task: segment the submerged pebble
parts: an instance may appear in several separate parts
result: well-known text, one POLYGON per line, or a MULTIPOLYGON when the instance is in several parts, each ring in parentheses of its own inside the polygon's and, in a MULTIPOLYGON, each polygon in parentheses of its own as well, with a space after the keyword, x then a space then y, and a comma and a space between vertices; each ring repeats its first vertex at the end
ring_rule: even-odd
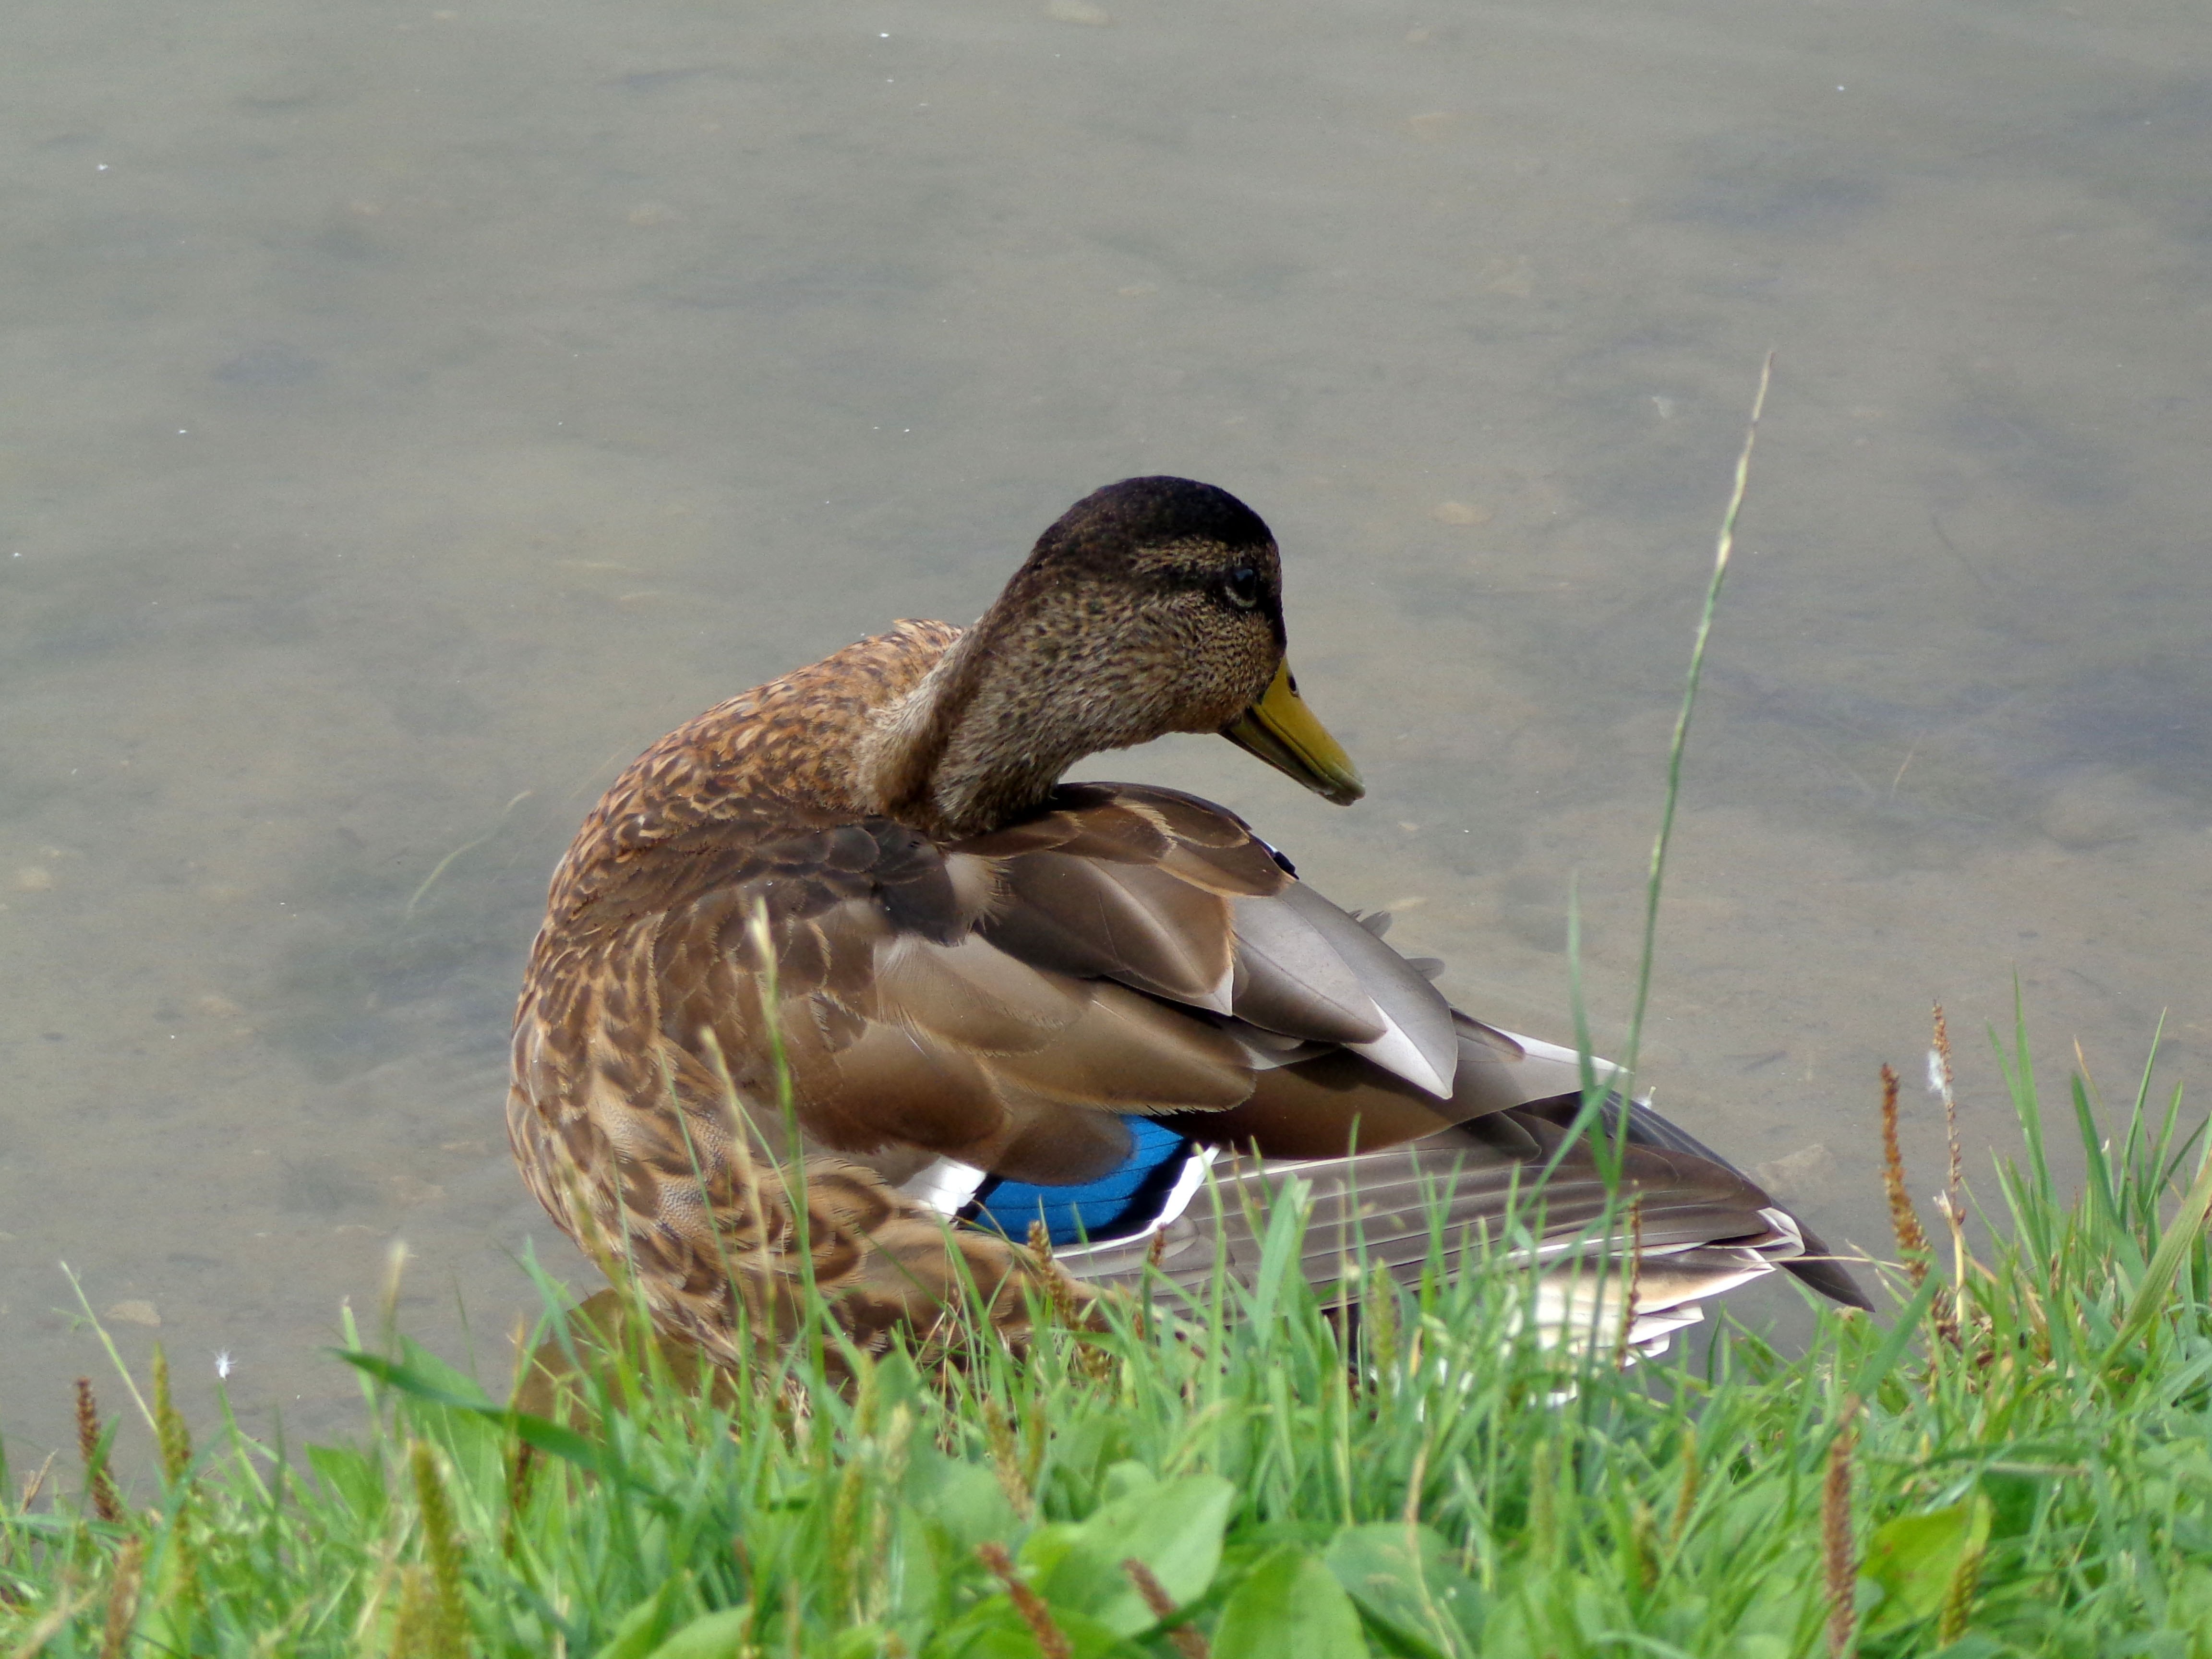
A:
POLYGON ((1816 1196, 1836 1178, 1837 1159, 1824 1143, 1812 1143, 1793 1152, 1755 1165, 1751 1171, 1753 1179, 1775 1196, 1788 1200, 1816 1196))

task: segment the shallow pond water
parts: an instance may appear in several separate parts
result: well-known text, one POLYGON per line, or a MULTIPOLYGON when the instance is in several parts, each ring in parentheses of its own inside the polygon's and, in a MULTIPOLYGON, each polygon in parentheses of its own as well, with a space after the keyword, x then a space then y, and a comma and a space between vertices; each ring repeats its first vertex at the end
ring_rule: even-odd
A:
POLYGON ((204 1410, 219 1350, 248 1424, 341 1432, 358 1395, 325 1358, 343 1297, 369 1314, 392 1240, 408 1243, 407 1328, 502 1371, 525 1249, 588 1284, 511 1170, 500 1115, 511 999, 551 863, 596 793, 643 744, 698 708, 902 616, 974 617, 1044 523, 1098 483, 1171 470, 1236 489, 1281 538, 1301 682, 1367 773, 1370 799, 1339 811, 1212 740, 1181 739, 1090 769, 1205 790, 1251 817, 1339 902, 1402 910, 1394 943, 1443 957, 1458 1000, 1516 1030, 1570 1036, 1567 896, 1579 895, 1585 988, 1599 1044, 1621 1042, 1680 675, 1760 355, 1780 358, 1689 762, 1644 1060, 1663 1106, 1748 1164, 1771 1164, 1830 1233, 1880 1247, 1875 1066, 1900 1065, 1918 1187, 1939 1182, 1935 1109, 1917 1085, 1931 996, 1958 1031, 1972 1169, 2013 1139, 1983 1033, 2022 990, 2049 1077, 2081 1046, 2107 1093, 2124 1097, 2162 1008, 2168 1076, 2202 1075, 2212 1014, 2201 938, 2212 885, 2212 487, 2204 367, 2212 348, 2212 27, 2196 5, 1660 3, 992 0, 478 4, 20 2, 9 13, 0 307, 0 944, 9 994, 0 1030, 0 1425, 17 1466, 66 1437, 69 1378, 104 1366, 58 1264, 67 1261, 133 1362, 164 1340, 204 1410))

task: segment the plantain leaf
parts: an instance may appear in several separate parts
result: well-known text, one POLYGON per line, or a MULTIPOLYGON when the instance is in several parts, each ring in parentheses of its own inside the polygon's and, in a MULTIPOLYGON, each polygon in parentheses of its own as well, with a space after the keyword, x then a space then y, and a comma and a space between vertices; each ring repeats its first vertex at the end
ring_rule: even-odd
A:
POLYGON ((1231 1483, 1216 1475, 1194 1475, 1138 1488, 1103 1505, 1079 1524, 1041 1527, 1024 1546, 1020 1559, 1036 1573, 1035 1586, 1054 1610, 1077 1613, 1122 1637, 1133 1636, 1158 1622, 1122 1564, 1133 1559, 1145 1565, 1178 1608, 1194 1601, 1210 1586, 1220 1565, 1223 1534, 1236 1493, 1231 1483))
POLYGON ((1966 1502, 1929 1513, 1898 1517, 1878 1527, 1869 1540, 1860 1577, 1881 1588, 1883 1599, 1869 1613, 1865 1628, 1869 1635, 1936 1614, 1966 1556, 1987 1542, 1993 1508, 1978 1494, 1966 1502))
POLYGON ((738 1659, 751 1623, 751 1607, 748 1605, 708 1613, 676 1630, 650 1652, 647 1659, 738 1659))
POLYGON ((1356 1607, 1328 1567, 1305 1550, 1284 1548, 1262 1559, 1230 1596, 1211 1643, 1213 1659, 1370 1659, 1356 1607))
POLYGON ((1445 1541, 1429 1528, 1401 1522, 1380 1522, 1342 1527, 1328 1546, 1325 1564, 1370 1621, 1416 1655, 1441 1658, 1479 1642, 1482 1626, 1481 1589, 1451 1562, 1445 1541))

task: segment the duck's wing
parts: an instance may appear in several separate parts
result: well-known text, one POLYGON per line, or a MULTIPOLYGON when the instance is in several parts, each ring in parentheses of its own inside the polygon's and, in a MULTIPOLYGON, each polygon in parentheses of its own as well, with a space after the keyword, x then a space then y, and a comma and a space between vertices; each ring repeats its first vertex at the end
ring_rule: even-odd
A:
POLYGON ((1172 1114, 1216 1118, 1208 1139, 1291 1156, 1299 1146, 1389 1145, 1575 1084, 1572 1064, 1531 1060, 1510 1040, 1456 1018, 1420 974, 1358 923, 1304 887, 1232 814, 1169 791, 1083 786, 1024 823, 946 848, 889 821, 812 822, 787 807, 727 811, 608 875, 586 907, 541 942, 518 1036, 518 1072, 539 1101, 589 1094, 611 1120, 632 1099, 659 1113, 671 1094, 701 1117, 715 1115, 731 1084, 772 1141, 777 1047, 790 1071, 797 1126, 809 1147, 862 1157, 896 1183, 923 1177, 949 1195, 961 1177, 926 1166, 948 1159, 987 1177, 1062 1187, 1117 1175, 1147 1142, 1136 1121, 1172 1114), (757 949, 752 918, 765 909, 769 951, 757 949))
POLYGON ((582 1095, 592 1103, 582 1117, 672 1187, 727 1166, 727 1102, 732 1089, 773 1155, 835 1153, 859 1162, 925 1206, 1022 1231, 1040 1214, 1060 1240, 1138 1235, 1185 1209, 1213 1150, 1307 1161, 1401 1147, 1536 1103, 1579 1100, 1576 1058, 1456 1014, 1412 964, 1308 887, 1233 813, 1171 791, 1103 785, 1065 787, 1045 812, 947 848, 888 821, 814 822, 784 807, 727 811, 616 872, 540 953, 581 952, 597 960, 533 974, 542 990, 518 1035, 518 1069, 538 1101, 582 1095), (776 1066, 780 1047, 803 1147, 783 1146, 776 1066), (751 919, 765 909, 770 952, 758 951, 751 919))
MULTIPOLYGON (((1486 1025, 1449 1006, 1421 972, 1358 921, 1310 889, 1237 817, 1213 805, 1167 790, 1094 784, 1062 789, 1053 811, 954 849, 994 863, 1005 902, 978 924, 981 935, 1028 962, 1113 981, 1179 1006, 1241 1045, 1253 1069, 1250 1094, 1233 1105, 1198 1112, 1168 1109, 1140 1130, 1129 1158, 1110 1176, 1072 1187, 994 1181, 969 1199, 967 1214, 1018 1231, 1035 1216, 1060 1240, 1109 1237, 1083 1252, 1084 1273, 1111 1278, 1153 1232, 1190 1227, 1206 1160, 1234 1195, 1271 1187, 1287 1170, 1310 1184, 1316 1206, 1308 1252, 1316 1270, 1340 1255, 1339 1212, 1400 1201, 1419 1187, 1448 1199, 1441 1218, 1454 1237, 1470 1225, 1502 1224, 1510 1204, 1545 1171, 1544 1237, 1575 1237, 1602 1212, 1606 1176, 1589 1147, 1564 1144, 1583 1102, 1583 1062, 1572 1052, 1486 1025)), ((1642 1104, 1607 1097, 1598 1126, 1625 1141, 1619 1202, 1637 1200, 1647 1258, 1664 1252, 1676 1293, 1686 1303, 1782 1264, 1836 1300, 1864 1306, 1863 1295, 1821 1243, 1733 1164, 1642 1104)), ((1370 1261, 1415 1261, 1430 1237, 1425 1212, 1417 1228, 1392 1237, 1369 1234, 1370 1261)), ((1241 1222, 1230 1222, 1221 1245, 1237 1261, 1241 1222)), ((1592 1071, 1601 1086, 1613 1069, 1600 1060, 1592 1071)))
POLYGON ((534 1101, 574 1103, 617 1140, 690 1133, 713 1145, 733 1093, 769 1152, 849 1154, 897 1183, 939 1157, 1021 1178, 1066 1182, 1109 1171, 1129 1152, 1128 1113, 1223 1109, 1250 1094, 1251 1067, 1242 1047, 1210 1023, 1129 986, 1025 961, 983 936, 978 924, 1003 898, 989 861, 952 854, 889 820, 819 821, 772 802, 668 839, 605 879, 589 904, 540 939, 517 1032, 517 1076, 534 1101), (787 1067, 801 1148, 783 1146, 779 1064, 787 1067), (754 931, 764 914, 767 949, 754 931))
POLYGON ((1219 1110, 1216 1138, 1294 1157, 1302 1139, 1340 1152, 1355 1121, 1367 1146, 1389 1145, 1492 1111, 1582 1087, 1575 1056, 1528 1044, 1456 1013, 1417 968, 1359 921, 1297 879, 1290 866, 1231 811, 1175 791, 1128 785, 1064 786, 1050 811, 949 848, 950 862, 981 861, 999 896, 975 925, 979 937, 1030 965, 1135 989, 1233 1041, 1252 1075, 1250 1093, 1219 1110))

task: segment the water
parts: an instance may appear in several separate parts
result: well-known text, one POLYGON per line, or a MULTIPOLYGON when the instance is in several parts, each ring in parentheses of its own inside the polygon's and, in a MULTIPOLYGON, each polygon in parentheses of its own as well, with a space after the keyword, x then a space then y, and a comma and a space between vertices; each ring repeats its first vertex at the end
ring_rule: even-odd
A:
POLYGON ((548 869, 599 788, 647 740, 702 706, 904 615, 974 617, 1042 526, 1093 485, 1145 470, 1190 473, 1243 494, 1282 538, 1301 683, 1367 772, 1370 801, 1341 812, 1211 740, 1182 739, 1091 769, 1202 789, 1252 817, 1340 902, 1404 902, 1395 943, 1449 959, 1449 988, 1486 1018, 1568 1036, 1565 902, 1577 890, 1595 1032, 1620 1043, 1679 678, 1760 354, 1781 358, 1691 757, 1644 1060, 1664 1106, 1750 1164, 1794 1158, 1796 1199, 1832 1234, 1885 1242, 1872 1166, 1877 1063, 1899 1063, 1918 1189, 1939 1184, 1935 1115, 1919 1083, 1929 998, 1950 1004, 1972 1152, 2011 1140, 1983 1034, 2021 986, 2050 1075, 2082 1052, 2120 1097, 2164 1008, 2167 1076, 2202 1075, 2211 1015, 2200 937, 2212 883, 2212 560, 2204 380, 2212 313, 2208 21, 2196 6, 1603 4, 908 3, 76 5, 27 0, 10 11, 0 343, 0 862, 8 1091, 0 1099, 0 1421, 17 1463, 66 1437, 68 1379, 105 1366, 57 1262, 84 1280, 128 1358, 164 1340, 204 1413, 220 1349, 248 1424, 343 1433, 356 1396, 325 1359, 343 1297, 371 1319, 390 1240, 408 1241, 407 1327, 502 1372, 524 1244, 587 1284, 510 1170, 500 1121, 507 1020, 548 869))

